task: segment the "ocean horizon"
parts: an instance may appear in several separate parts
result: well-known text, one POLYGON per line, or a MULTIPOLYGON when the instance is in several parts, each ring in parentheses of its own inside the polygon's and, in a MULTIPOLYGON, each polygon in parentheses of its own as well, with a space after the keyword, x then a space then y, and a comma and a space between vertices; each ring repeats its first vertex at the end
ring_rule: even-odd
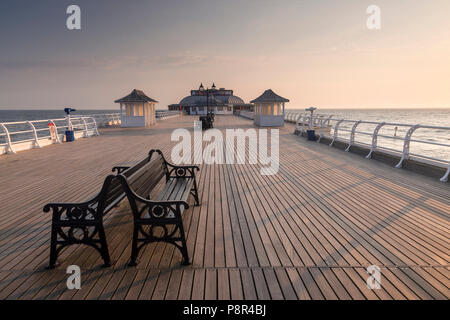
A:
MULTIPOLYGON (((439 126, 450 126, 450 108, 322 108, 318 108, 316 112, 323 114, 333 115, 336 118, 342 118, 355 120, 378 121, 399 122, 407 124, 417 124, 439 126)), ((64 118, 65 116, 63 109, 34 109, 0 109, 0 122, 9 122, 20 121, 39 120, 59 118, 64 118)), ((79 115, 106 114, 109 113, 118 113, 119 109, 94 109, 77 109, 77 111, 72 113, 74 116, 79 115)), ((304 112, 304 108, 297 108, 286 108, 286 111, 295 112, 304 112)), ((156 110, 166 110, 168 109, 160 108, 156 110)))
MULTIPOLYGON (((375 122, 386 122, 413 125, 419 124, 440 127, 450 127, 450 109, 378 109, 322 109, 318 108, 317 113, 329 115, 336 119, 359 120, 375 122)), ((0 123, 22 121, 54 119, 60 119, 65 117, 64 110, 0 110, 0 123)), ((448 144, 450 140, 449 130, 429 129, 421 129, 414 132, 414 137, 417 139, 439 143, 448 144)), ((435 145, 412 142, 411 146, 414 151, 432 157, 444 158, 450 162, 450 150, 435 145)), ((120 110, 112 109, 79 109, 71 115, 83 115, 87 116, 97 114, 118 113, 120 110)), ((408 127, 399 126, 397 129, 393 126, 387 126, 381 130, 381 134, 389 136, 396 136, 400 137, 405 136, 408 127)), ((379 142, 384 145, 396 150, 401 151, 403 146, 403 139, 388 139, 380 137, 379 142)), ((357 131, 373 132, 375 125, 371 124, 360 124, 357 131)), ((371 145, 371 135, 358 135, 357 140, 371 145)), ((339 127, 349 131, 354 123, 346 122, 339 127)), ((341 130, 340 137, 346 138, 350 138, 350 132, 341 130)), ((286 112, 304 112, 304 109, 288 108, 286 112)))

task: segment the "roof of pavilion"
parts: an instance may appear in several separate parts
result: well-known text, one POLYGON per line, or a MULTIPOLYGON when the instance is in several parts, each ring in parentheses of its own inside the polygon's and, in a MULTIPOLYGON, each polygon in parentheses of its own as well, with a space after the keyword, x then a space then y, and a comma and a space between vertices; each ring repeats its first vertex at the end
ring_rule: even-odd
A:
POLYGON ((270 89, 267 89, 262 95, 255 99, 250 102, 253 103, 262 103, 281 102, 289 102, 289 100, 280 96, 275 93, 270 89))
POLYGON ((120 99, 116 100, 115 99, 115 103, 123 103, 142 102, 156 102, 154 103, 159 102, 149 97, 141 90, 134 89, 130 94, 120 99))

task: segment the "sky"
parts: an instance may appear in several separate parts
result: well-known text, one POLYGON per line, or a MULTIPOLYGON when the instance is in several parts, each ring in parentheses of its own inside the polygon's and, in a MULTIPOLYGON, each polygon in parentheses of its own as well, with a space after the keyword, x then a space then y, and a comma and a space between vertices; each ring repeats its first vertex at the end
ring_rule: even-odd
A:
POLYGON ((323 108, 450 108, 450 0, 310 0, 306 1, 228 0, 168 0, 160 1, 128 0, 69 0, 1 0, 0 8, 0 109, 59 109, 65 106, 73 106, 82 109, 118 108, 113 101, 124 96, 136 87, 158 101, 159 109, 178 102, 201 83, 234 90, 235 94, 248 102, 269 88, 291 101, 286 108, 302 108, 312 106, 323 108), (71 3, 81 7, 81 30, 68 30, 66 26, 66 9, 71 3), (369 5, 377 5, 381 10, 381 30, 368 30, 366 22, 369 16, 366 11, 369 5))

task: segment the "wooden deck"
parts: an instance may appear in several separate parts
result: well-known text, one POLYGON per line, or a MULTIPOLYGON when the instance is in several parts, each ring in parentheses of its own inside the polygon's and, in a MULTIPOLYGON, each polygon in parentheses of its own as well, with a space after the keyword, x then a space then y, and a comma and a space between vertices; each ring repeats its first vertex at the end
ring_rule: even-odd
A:
MULTIPOLYGON (((102 270, 100 256, 91 248, 73 246, 64 251, 59 259, 61 266, 54 270, 47 270, 51 216, 42 211, 43 205, 51 201, 82 201, 97 190, 114 164, 143 158, 150 148, 160 148, 170 158, 172 130, 179 127, 192 127, 194 117, 185 117, 165 120, 153 129, 109 129, 101 131, 101 136, 0 157, 0 299, 450 299, 449 232, 450 190, 449 185, 318 144, 293 135, 293 127, 288 125, 280 131, 280 168, 277 175, 261 176, 257 165, 202 165, 199 177, 201 206, 190 208, 184 215, 191 266, 180 267, 181 255, 173 246, 165 244, 148 245, 142 252, 139 265, 134 268, 127 267, 130 251, 132 223, 126 201, 106 218, 107 235, 113 266, 102 270), (67 290, 65 268, 72 264, 82 267, 82 290, 67 290), (381 267, 381 290, 368 290, 366 267, 373 264, 381 267)), ((252 126, 252 121, 232 116, 217 116, 215 126, 220 129, 252 126)))

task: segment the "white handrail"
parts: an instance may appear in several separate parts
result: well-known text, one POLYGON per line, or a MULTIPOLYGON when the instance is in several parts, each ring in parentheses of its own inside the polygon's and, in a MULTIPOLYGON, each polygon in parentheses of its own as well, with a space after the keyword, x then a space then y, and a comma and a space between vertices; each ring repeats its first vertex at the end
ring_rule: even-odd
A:
POLYGON ((411 137, 414 132, 415 131, 421 126, 419 125, 414 125, 408 130, 405 136, 404 141, 403 150, 401 159, 397 165, 396 164, 396 168, 401 168, 404 160, 409 158, 410 148, 411 137))
POLYGON ((378 124, 374 130, 372 137, 372 141, 371 148, 369 154, 365 157, 368 159, 370 159, 372 154, 377 147, 378 138, 380 129, 387 124, 384 122, 382 122, 378 124))
POLYGON ((357 127, 361 122, 362 121, 358 121, 356 122, 355 122, 352 128, 351 132, 350 141, 348 146, 346 150, 344 151, 349 152, 352 145, 354 144, 355 140, 355 132, 357 127))
POLYGON ((343 142, 347 144, 345 151, 349 151, 352 145, 358 145, 367 146, 371 149, 365 158, 371 159, 373 153, 377 150, 383 150, 392 154, 400 155, 400 160, 396 165, 397 168, 401 168, 404 161, 410 158, 423 163, 429 163, 428 159, 435 165, 445 168, 446 172, 440 180, 444 182, 448 181, 450 174, 450 160, 435 156, 431 157, 424 154, 418 154, 410 152, 411 146, 411 142, 450 148, 450 144, 413 138, 414 133, 419 129, 424 129, 448 131, 450 136, 450 127, 437 126, 388 122, 365 121, 335 118, 331 116, 326 117, 320 114, 316 114, 311 118, 311 114, 296 112, 294 116, 290 111, 285 121, 295 123, 295 131, 303 134, 312 121, 314 127, 320 132, 318 142, 326 135, 331 139, 330 147, 337 141, 343 142), (380 134, 380 130, 387 126, 399 128, 405 128, 406 134, 402 137, 380 134), (402 150, 396 150, 387 146, 380 146, 378 140, 379 137, 389 139, 393 141, 403 141, 403 145, 402 150), (375 125, 375 130, 368 132, 356 129, 362 124, 371 125, 375 125), (356 138, 357 134, 367 136, 371 138, 371 143, 360 141, 356 138), (347 132, 351 134, 348 139, 340 136, 340 132, 347 132), (350 124, 352 129, 347 129, 350 124), (346 126, 341 128, 345 122, 346 126))
MULTIPOLYGON (((46 120, 34 120, 7 122, 0 123, 0 127, 4 133, 0 133, 0 137, 6 137, 4 142, 0 141, 0 153, 15 153, 18 151, 35 147, 39 148, 50 143, 61 143, 59 130, 66 130, 68 126, 66 118, 58 118, 60 119, 46 120), (53 138, 51 130, 48 124, 51 124, 54 129, 54 134, 57 136, 53 138), (47 141, 53 139, 53 142, 47 141)), ((83 136, 88 137, 94 135, 99 135, 98 131, 97 122, 93 116, 89 115, 90 116, 78 116, 70 118, 70 126, 77 132, 83 131, 83 136)), ((109 115, 115 117, 116 114, 109 115)), ((103 125, 107 125, 109 123, 103 123, 103 125)), ((101 115, 93 115, 97 116, 101 115)))
POLYGON ((35 142, 34 142, 36 147, 41 148, 41 146, 40 146, 38 137, 37 132, 35 127, 31 121, 27 121, 27 123, 30 127, 31 126, 33 133, 35 142))
POLYGON ((169 118, 180 116, 180 111, 178 110, 156 110, 155 115, 157 120, 163 120, 169 118))
POLYGON ((8 149, 7 153, 16 153, 12 146, 12 144, 10 136, 9 131, 6 126, 2 123, 0 123, 0 124, 5 132, 6 139, 7 141, 8 149))

